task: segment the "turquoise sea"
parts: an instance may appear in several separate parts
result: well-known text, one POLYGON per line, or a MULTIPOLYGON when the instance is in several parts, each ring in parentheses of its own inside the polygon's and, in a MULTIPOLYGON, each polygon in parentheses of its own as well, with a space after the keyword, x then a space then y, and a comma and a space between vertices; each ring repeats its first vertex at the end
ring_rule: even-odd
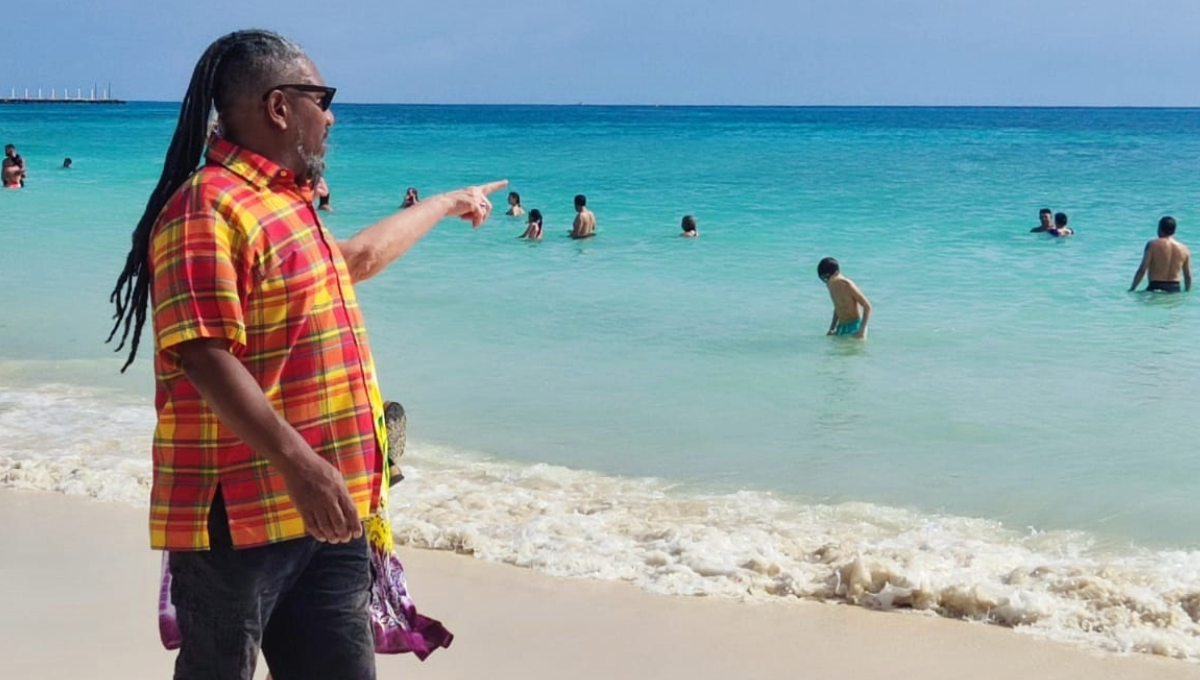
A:
MULTIPOLYGON (((1175 215, 1185 244, 1200 234, 1194 175, 1200 156, 1200 111, 1140 109, 774 108, 413 106, 336 104, 328 161, 333 206, 327 224, 342 237, 397 208, 407 185, 429 193, 503 177, 545 216, 547 238, 536 245, 517 240, 524 223, 497 215, 479 230, 448 220, 388 271, 359 288, 386 397, 403 401, 410 416, 407 480, 394 491, 396 535, 408 545, 455 550, 563 575, 628 580, 655 592, 762 599, 802 597, 982 620, 1106 648, 1200 659, 1200 457, 1196 456, 1200 315, 1190 297, 1126 293, 1143 248, 1161 215, 1175 215), (866 343, 827 338, 831 304, 814 268, 821 257, 836 256, 876 307, 866 343), (575 193, 585 193, 598 218, 598 237, 582 244, 567 239, 575 193), (1028 233, 1043 206, 1068 213, 1077 236, 1059 240, 1028 233), (677 238, 683 214, 698 217, 700 239, 677 238)), ((0 196, 0 484, 145 504, 153 412, 148 353, 126 375, 105 340, 111 321, 107 299, 173 131, 178 105, 136 103, 110 107, 0 106, 0 141, 16 143, 29 164, 29 186, 0 196)))

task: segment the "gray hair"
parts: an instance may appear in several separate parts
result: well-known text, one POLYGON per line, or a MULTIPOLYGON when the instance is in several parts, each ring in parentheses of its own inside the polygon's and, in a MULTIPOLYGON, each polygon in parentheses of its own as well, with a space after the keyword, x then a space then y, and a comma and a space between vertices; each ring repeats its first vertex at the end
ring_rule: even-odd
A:
POLYGON ((247 97, 259 98, 272 87, 294 81, 302 67, 309 63, 309 59, 301 47, 287 38, 268 31, 250 30, 229 34, 230 43, 215 73, 213 97, 215 108, 219 113, 247 97))

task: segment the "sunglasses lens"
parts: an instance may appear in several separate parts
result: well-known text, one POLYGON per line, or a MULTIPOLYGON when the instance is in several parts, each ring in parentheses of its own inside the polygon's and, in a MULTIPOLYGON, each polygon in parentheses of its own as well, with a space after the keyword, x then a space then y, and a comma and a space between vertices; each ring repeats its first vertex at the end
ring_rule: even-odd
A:
POLYGON ((322 111, 327 111, 330 107, 333 99, 336 92, 336 88, 310 84, 281 84, 267 91, 263 96, 263 100, 266 101, 272 92, 279 90, 294 90, 304 92, 321 94, 316 102, 322 111))

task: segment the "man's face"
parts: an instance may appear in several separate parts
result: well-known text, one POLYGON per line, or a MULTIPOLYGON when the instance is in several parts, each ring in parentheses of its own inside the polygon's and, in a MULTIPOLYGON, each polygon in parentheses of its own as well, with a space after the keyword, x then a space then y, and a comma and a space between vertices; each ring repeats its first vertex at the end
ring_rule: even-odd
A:
MULTIPOLYGON (((329 111, 321 108, 322 93, 287 90, 287 94, 292 106, 295 123, 297 151, 304 163, 308 179, 315 184, 322 178, 325 168, 326 141, 330 127, 334 122, 333 114, 329 111)), ((297 83, 323 86, 325 83, 314 65, 308 63, 300 72, 297 83)))
POLYGON ((16 151, 14 146, 5 146, 5 153, 6 157, 12 158, 16 155, 16 151))
POLYGON ((1045 227, 1049 227, 1053 226, 1052 221, 1052 217, 1050 213, 1040 213, 1041 226, 1045 227))

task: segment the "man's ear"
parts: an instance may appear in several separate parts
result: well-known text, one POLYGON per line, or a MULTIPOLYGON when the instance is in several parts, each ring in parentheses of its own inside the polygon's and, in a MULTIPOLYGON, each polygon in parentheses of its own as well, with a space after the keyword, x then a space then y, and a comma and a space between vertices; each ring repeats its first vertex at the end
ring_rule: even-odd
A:
POLYGON ((281 130, 287 130, 289 126, 290 116, 290 103, 284 93, 280 90, 275 90, 269 93, 264 105, 264 109, 269 125, 274 128, 281 130))

